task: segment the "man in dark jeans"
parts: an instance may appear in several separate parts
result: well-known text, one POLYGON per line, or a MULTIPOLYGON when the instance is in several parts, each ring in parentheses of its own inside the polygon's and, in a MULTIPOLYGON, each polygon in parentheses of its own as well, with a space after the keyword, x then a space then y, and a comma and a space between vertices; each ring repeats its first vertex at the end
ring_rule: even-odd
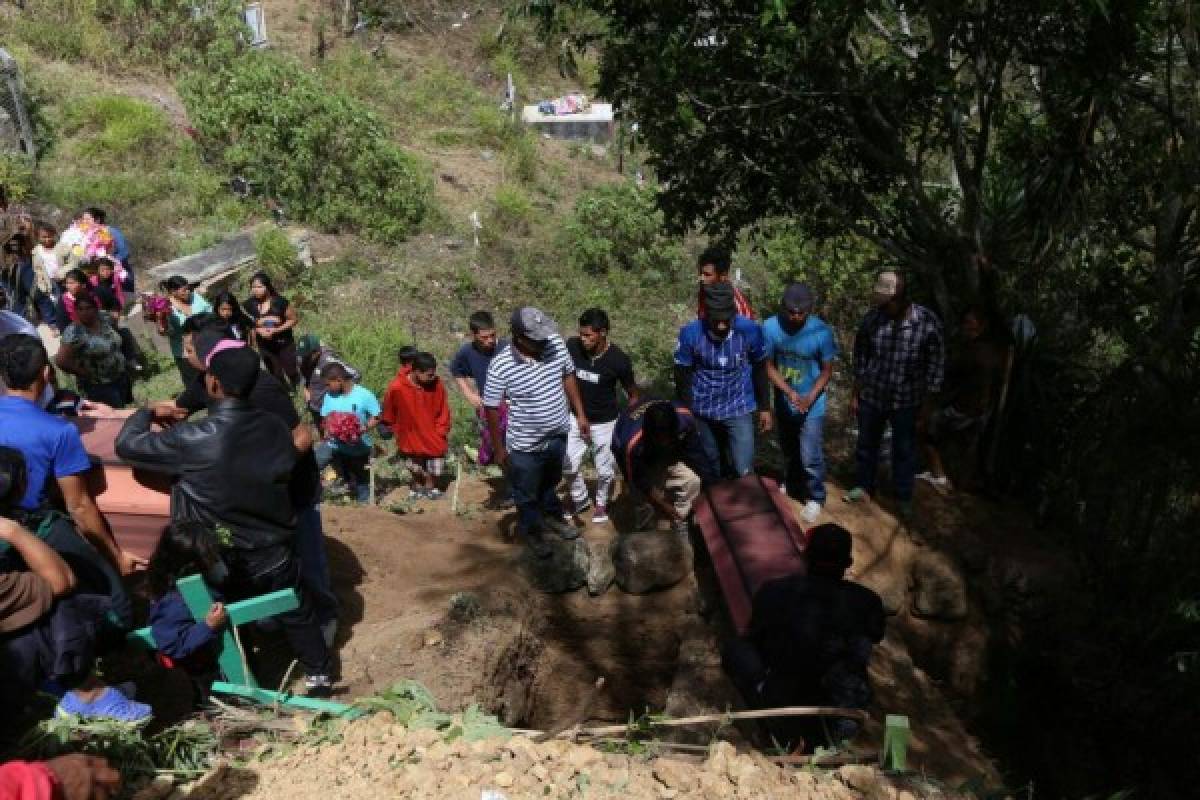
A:
MULTIPOLYGON (((723 667, 751 709, 795 706, 830 706, 852 709, 866 709, 872 698, 867 669, 873 646, 884 638, 885 617, 881 598, 870 589, 844 579, 844 571, 852 564, 850 534, 837 524, 825 524, 812 529, 805 552, 808 572, 777 579, 762 586, 754 597, 750 629, 746 638, 733 640, 722 649, 723 667)), ((837 744, 856 735, 858 722, 845 718, 785 718, 767 724, 770 735, 784 748, 810 750, 821 743, 837 744)))
POLYGON ((944 342, 941 323, 934 312, 909 300, 906 278, 896 271, 886 270, 878 274, 874 290, 875 307, 865 316, 856 334, 853 356, 854 385, 850 411, 857 419, 859 429, 855 453, 856 485, 843 498, 848 502, 862 502, 875 493, 880 444, 885 425, 890 424, 892 431, 892 477, 901 516, 911 517, 916 461, 916 436, 918 428, 924 429, 930 413, 931 398, 941 387, 945 366, 944 342))
POLYGON ((153 412, 143 408, 130 417, 116 440, 117 455, 137 465, 180 476, 172 489, 171 514, 175 521, 195 520, 228 532, 231 542, 225 552, 229 564, 231 585, 252 596, 286 588, 296 589, 300 598, 299 608, 278 616, 291 645, 305 670, 308 694, 327 694, 331 686, 331 659, 308 593, 301 583, 299 565, 293 554, 296 517, 288 490, 297 456, 290 430, 277 417, 253 407, 249 399, 259 375, 259 356, 240 343, 227 349, 214 348, 207 365, 206 388, 211 401, 208 416, 200 421, 180 423, 161 432, 152 432, 153 412))
POLYGON ((541 558, 551 555, 550 545, 542 538, 546 528, 566 539, 578 538, 578 529, 562 520, 563 509, 557 493, 569 426, 568 399, 582 438, 590 438, 590 429, 574 374, 575 367, 555 323, 539 309, 525 306, 512 314, 512 345, 495 356, 488 366, 486 386, 482 399, 495 450, 496 463, 507 467, 514 500, 518 509, 517 535, 541 558), (508 430, 501 435, 499 407, 508 404, 508 430))

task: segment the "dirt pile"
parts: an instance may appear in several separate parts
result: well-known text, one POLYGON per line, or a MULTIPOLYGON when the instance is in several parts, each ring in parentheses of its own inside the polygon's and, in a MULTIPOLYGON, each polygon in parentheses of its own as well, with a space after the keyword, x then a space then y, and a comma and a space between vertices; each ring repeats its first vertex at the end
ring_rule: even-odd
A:
POLYGON ((310 800, 350 797, 366 800, 395 797, 476 800, 585 797, 597 798, 796 798, 800 800, 850 800, 869 797, 879 800, 916 800, 923 797, 955 797, 929 786, 896 784, 873 767, 852 766, 829 772, 780 767, 759 754, 740 754, 727 742, 718 743, 695 759, 678 756, 653 758, 611 753, 561 740, 538 744, 523 736, 468 741, 463 737, 447 743, 436 730, 410 730, 396 723, 391 715, 383 712, 346 726, 340 743, 301 748, 280 759, 241 767, 223 766, 201 781, 186 795, 191 800, 271 799, 310 800))

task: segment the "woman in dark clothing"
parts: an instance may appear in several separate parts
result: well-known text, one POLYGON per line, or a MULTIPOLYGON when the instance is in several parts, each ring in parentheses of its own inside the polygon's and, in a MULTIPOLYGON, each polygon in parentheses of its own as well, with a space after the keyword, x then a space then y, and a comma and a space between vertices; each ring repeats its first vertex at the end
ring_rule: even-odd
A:
POLYGON ((254 338, 268 368, 275 377, 293 390, 299 381, 299 374, 293 329, 298 324, 298 317, 294 307, 275 290, 268 275, 260 271, 253 275, 251 281, 251 297, 245 301, 243 308, 254 324, 254 338))

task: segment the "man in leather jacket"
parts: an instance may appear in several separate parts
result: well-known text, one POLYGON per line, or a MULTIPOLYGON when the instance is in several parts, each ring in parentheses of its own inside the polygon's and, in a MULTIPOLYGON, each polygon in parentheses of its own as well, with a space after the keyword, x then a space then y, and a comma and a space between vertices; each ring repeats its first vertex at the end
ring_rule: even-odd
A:
POLYGON ((150 409, 140 409, 129 418, 117 438, 116 451, 121 458, 142 467, 179 476, 171 491, 171 519, 199 521, 230 534, 223 547, 234 589, 252 595, 288 588, 297 589, 301 602, 297 609, 279 616, 290 643, 305 669, 309 694, 327 692, 330 686, 330 657, 309 597, 300 585, 298 564, 291 551, 295 530, 295 512, 287 489, 297 455, 287 426, 271 414, 256 409, 247 401, 259 374, 258 356, 249 348, 235 347, 213 351, 204 381, 212 401, 205 419, 180 423, 160 432, 151 431, 154 415, 150 409))

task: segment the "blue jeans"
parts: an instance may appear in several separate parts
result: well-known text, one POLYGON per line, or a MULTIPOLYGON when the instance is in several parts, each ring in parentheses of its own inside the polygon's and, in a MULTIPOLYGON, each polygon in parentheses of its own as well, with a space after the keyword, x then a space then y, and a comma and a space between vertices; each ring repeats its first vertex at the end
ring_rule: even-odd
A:
POLYGON ((873 494, 875 491, 880 445, 885 426, 890 423, 892 431, 892 476, 897 499, 906 502, 912 500, 916 465, 915 431, 918 408, 912 407, 889 410, 882 409, 868 402, 860 400, 857 417, 859 429, 855 452, 856 474, 856 485, 873 494))
POLYGON ((826 499, 825 478, 825 461, 823 451, 823 415, 793 413, 785 403, 777 404, 777 418, 779 442, 787 461, 787 468, 785 484, 789 491, 798 492, 802 479, 807 499, 823 505, 826 499))
POLYGON ((706 457, 713 466, 713 473, 728 477, 741 477, 752 473, 755 449, 753 412, 722 420, 711 419, 695 415, 701 444, 706 457))
POLYGON ((333 444, 327 441, 320 441, 313 447, 319 470, 323 470, 331 465, 339 477, 354 494, 358 504, 367 504, 369 500, 369 463, 370 453, 369 449, 361 455, 344 453, 333 444))
POLYGON ((509 451, 509 467, 508 474, 513 498, 518 510, 517 534, 526 535, 541 529, 543 515, 561 517, 563 509, 556 491, 562 477, 562 466, 566 445, 566 434, 548 439, 540 449, 533 451, 509 451))
POLYGON ((337 617, 338 601, 332 589, 323 533, 320 504, 314 503, 297 509, 296 532, 294 544, 294 553, 300 564, 301 579, 309 590, 319 623, 323 624, 337 617))

